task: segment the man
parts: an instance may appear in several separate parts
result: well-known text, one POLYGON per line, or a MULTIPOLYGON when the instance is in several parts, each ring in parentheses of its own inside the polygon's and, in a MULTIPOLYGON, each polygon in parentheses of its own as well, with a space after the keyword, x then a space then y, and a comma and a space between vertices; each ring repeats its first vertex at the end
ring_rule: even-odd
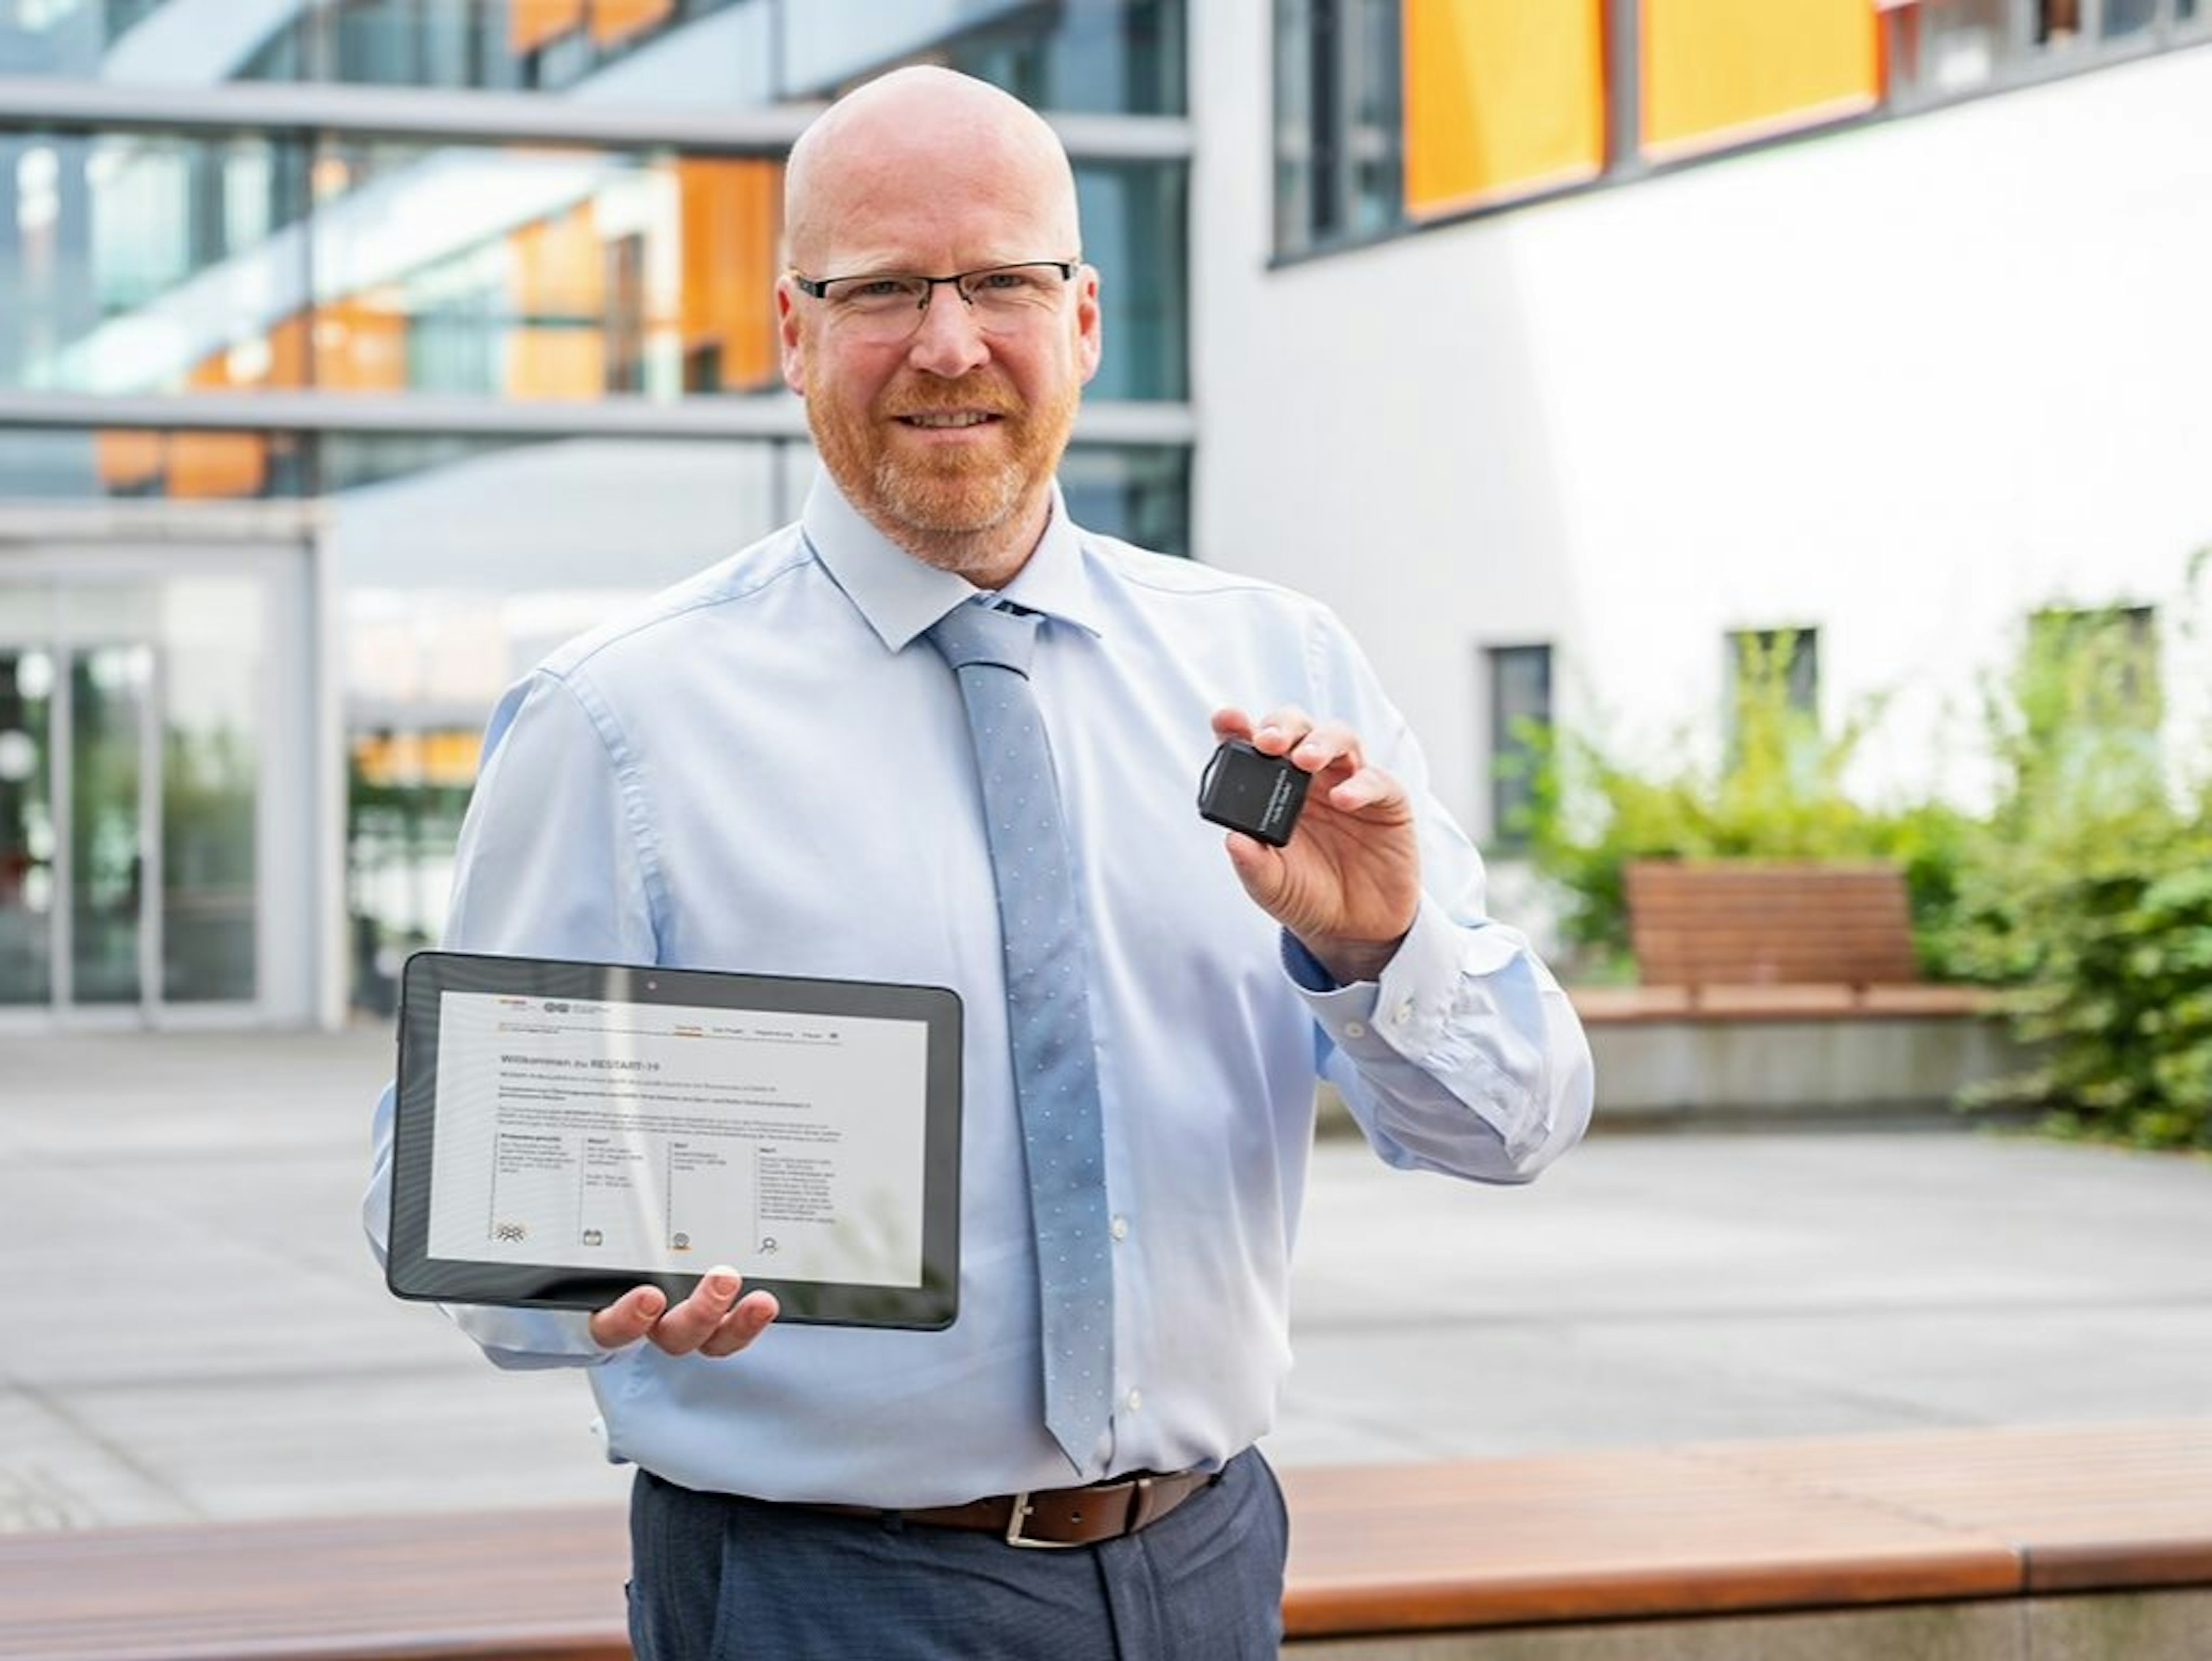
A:
MULTIPOLYGON (((1072 172, 1048 127, 1010 96, 945 70, 905 70, 834 105, 794 146, 786 181, 789 270, 776 287, 786 380, 805 399, 825 472, 799 522, 556 654, 501 702, 463 840, 448 942, 461 949, 950 985, 966 1007, 960 1316, 942 1333, 772 1327, 774 1299, 716 1269, 681 1304, 643 1286, 589 1316, 477 1308, 456 1317, 499 1365, 589 1366, 613 1457, 635 1462, 633 1634, 641 1657, 1272 1657, 1285 1539, 1279 1493, 1258 1454, 1287 1364, 1285 1299, 1319 1065, 1387 1160, 1492 1182, 1525 1181, 1580 1136, 1590 1106, 1589 1054, 1565 1000, 1518 935, 1483 916, 1480 861, 1423 788, 1422 759, 1353 645, 1320 605, 1256 581, 1139 552, 1070 524, 1054 475, 1101 349, 1097 274, 1082 263, 1072 172), (1079 929, 1050 959, 1088 1023, 1060 1052, 1094 1102, 1092 1176, 1073 1238, 1099 1268, 1079 1295, 1037 1242, 1024 1124, 1029 931, 992 826, 957 654, 939 635, 999 604, 1035 642, 1025 683, 1048 743, 1079 929), (1220 737, 1242 737, 1312 775, 1304 818, 1281 849, 1200 824, 1189 798, 1200 764, 1220 737), (1061 1330, 1103 1280, 1101 1330, 1061 1330)), ((381 1232, 389 1107, 368 1211, 381 1232)))

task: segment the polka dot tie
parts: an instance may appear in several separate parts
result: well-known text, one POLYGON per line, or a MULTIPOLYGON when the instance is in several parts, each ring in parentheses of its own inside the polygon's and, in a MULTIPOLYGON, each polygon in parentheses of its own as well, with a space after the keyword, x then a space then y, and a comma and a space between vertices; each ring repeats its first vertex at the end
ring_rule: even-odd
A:
POLYGON ((1029 677, 1039 617, 969 601, 932 627, 927 638, 957 672, 975 753, 1000 909, 1012 1058, 1024 1141, 1039 1275, 1046 1425, 1079 1471, 1086 1469, 1109 1421, 1113 1369, 1113 1292, 1100 1096, 1085 983, 1084 937, 1048 741, 1029 677))

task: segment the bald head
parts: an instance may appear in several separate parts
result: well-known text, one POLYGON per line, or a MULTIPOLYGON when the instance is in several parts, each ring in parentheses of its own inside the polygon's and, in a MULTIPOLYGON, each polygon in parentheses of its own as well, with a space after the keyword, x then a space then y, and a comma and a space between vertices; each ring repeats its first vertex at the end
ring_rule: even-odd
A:
POLYGON ((1038 246, 992 249, 985 259, 1072 258, 1081 247, 1073 172, 1058 137, 1042 119, 1017 99, 988 83, 939 67, 918 66, 891 71, 842 98, 805 130, 790 152, 785 179, 785 223, 789 257, 796 269, 815 274, 868 263, 872 207, 887 201, 992 203, 1030 222, 1038 246))

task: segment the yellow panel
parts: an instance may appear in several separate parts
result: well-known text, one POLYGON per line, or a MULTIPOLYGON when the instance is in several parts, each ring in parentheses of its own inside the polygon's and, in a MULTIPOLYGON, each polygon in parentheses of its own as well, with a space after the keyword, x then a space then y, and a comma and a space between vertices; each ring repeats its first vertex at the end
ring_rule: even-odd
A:
POLYGON ((1409 216, 1429 216, 1589 179, 1602 170, 1604 149, 1602 0, 1404 0, 1402 15, 1405 118, 1404 198, 1409 216))
POLYGON ((474 729, 456 730, 437 730, 424 735, 424 776, 429 783, 450 787, 465 787, 475 782, 480 760, 481 735, 474 729))
POLYGON ((354 770, 363 782, 373 786, 411 788, 427 786, 465 788, 474 782, 480 758, 480 737, 474 730, 434 729, 426 732, 363 733, 354 736, 350 748, 354 770))
POLYGON ((601 46, 615 43, 668 17, 674 10, 674 0, 593 0, 591 10, 591 33, 594 42, 601 46))
POLYGON ((1878 16, 1869 0, 1643 0, 1643 139, 1645 153, 1657 161, 1704 151, 1864 112, 1878 103, 1881 78, 1878 16))

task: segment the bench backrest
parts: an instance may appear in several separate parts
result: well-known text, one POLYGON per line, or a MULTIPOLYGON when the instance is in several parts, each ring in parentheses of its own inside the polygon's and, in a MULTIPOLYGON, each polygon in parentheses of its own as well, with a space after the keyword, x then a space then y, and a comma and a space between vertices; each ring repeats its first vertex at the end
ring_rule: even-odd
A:
POLYGON ((1836 983, 1865 987, 1917 981, 1904 874, 1894 866, 1800 862, 1638 861, 1625 867, 1625 884, 1632 944, 1642 981, 1653 985, 1735 985, 1836 983))

